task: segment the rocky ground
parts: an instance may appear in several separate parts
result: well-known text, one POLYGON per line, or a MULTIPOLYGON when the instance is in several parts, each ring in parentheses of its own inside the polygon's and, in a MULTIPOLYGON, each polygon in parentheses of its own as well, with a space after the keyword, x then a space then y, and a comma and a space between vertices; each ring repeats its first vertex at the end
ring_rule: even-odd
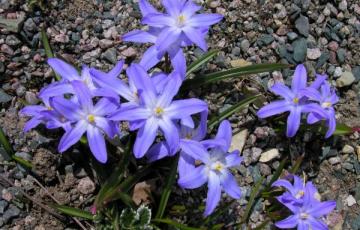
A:
MULTIPOLYGON (((120 35, 140 26, 140 14, 136 0, 107 1, 103 0, 49 0, 43 11, 37 7, 31 8, 21 0, 0 0, 0 125, 9 137, 17 156, 32 161, 35 173, 39 176, 40 183, 22 169, 0 158, 0 172, 2 177, 8 178, 12 184, 0 184, 0 229, 52 229, 77 228, 75 224, 56 218, 25 198, 23 192, 42 202, 52 202, 56 200, 60 203, 86 209, 92 204, 96 189, 95 183, 81 165, 81 155, 76 148, 61 156, 55 150, 60 134, 40 128, 25 134, 22 130, 25 119, 18 116, 18 110, 27 104, 35 104, 39 102, 36 96, 40 89, 53 80, 54 76, 46 61, 45 51, 40 43, 40 27, 45 28, 54 52, 69 62, 79 66, 85 64, 108 70, 120 59, 126 59, 127 63, 139 59, 145 47, 121 41, 120 35)), ((209 47, 220 50, 219 56, 200 71, 205 72, 257 63, 305 63, 311 80, 317 73, 327 73, 331 82, 337 89, 341 99, 336 108, 338 121, 353 127, 360 127, 360 82, 360 3, 356 0, 311 0, 278 1, 256 0, 209 1, 197 0, 206 10, 223 14, 225 18, 221 23, 213 27, 209 36, 209 47)), ((230 225, 243 213, 251 188, 263 174, 269 179, 284 157, 294 160, 305 153, 305 159, 300 170, 316 183, 323 198, 337 200, 337 211, 327 219, 334 229, 360 229, 360 136, 357 132, 349 136, 340 136, 325 140, 317 134, 305 131, 292 139, 284 139, 282 132, 276 132, 269 122, 256 120, 256 106, 252 106, 230 118, 234 129, 234 147, 241 148, 245 161, 237 170, 237 177, 245 195, 222 218, 230 225)), ((239 80, 219 83, 189 92, 190 96, 197 95, 208 101, 212 114, 222 111, 234 104, 250 93, 262 92, 264 96, 263 101, 275 98, 266 89, 276 81, 290 82, 293 70, 287 69, 239 80)), ((175 201, 189 206, 203 202, 200 197, 190 195, 195 193, 177 189, 175 201)), ((264 220, 263 202, 259 202, 250 218, 254 226, 264 220)), ((187 54, 189 62, 202 54, 200 49, 190 49, 187 54)), ((156 5, 160 5, 158 0, 152 0, 156 5)), ((195 222, 190 219, 187 223, 195 222)))

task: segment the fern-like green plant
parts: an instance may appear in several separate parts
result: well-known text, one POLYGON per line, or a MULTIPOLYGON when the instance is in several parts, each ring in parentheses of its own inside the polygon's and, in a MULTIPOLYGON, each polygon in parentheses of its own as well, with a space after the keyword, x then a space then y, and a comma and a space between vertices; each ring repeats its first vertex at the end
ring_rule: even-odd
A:
POLYGON ((125 229, 144 230, 151 230, 154 228, 150 225, 151 217, 151 210, 147 207, 145 205, 141 205, 136 211, 132 209, 128 208, 124 209, 121 214, 120 217, 120 225, 121 229, 125 229))

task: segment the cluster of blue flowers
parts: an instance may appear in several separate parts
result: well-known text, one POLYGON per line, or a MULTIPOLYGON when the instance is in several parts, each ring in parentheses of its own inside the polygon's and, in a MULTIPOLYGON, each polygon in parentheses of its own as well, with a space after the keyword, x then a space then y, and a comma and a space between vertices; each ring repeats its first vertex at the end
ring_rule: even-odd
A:
POLYGON ((260 118, 264 118, 279 114, 286 112, 290 112, 287 121, 287 129, 286 134, 289 138, 295 136, 300 126, 302 113, 308 114, 307 121, 308 124, 313 124, 325 119, 328 129, 325 137, 328 138, 333 134, 336 128, 336 121, 335 112, 333 105, 337 103, 339 99, 335 91, 326 80, 327 76, 317 74, 314 82, 309 86, 307 86, 307 73, 305 67, 302 65, 298 65, 295 71, 290 89, 282 83, 275 83, 270 90, 275 94, 284 98, 285 99, 273 102, 261 108, 257 114, 260 118))
MULTIPOLYGON (((178 183, 182 188, 193 189, 207 183, 208 189, 205 212, 206 216, 212 213, 220 200, 222 190, 235 199, 240 199, 241 192, 235 178, 230 172, 230 168, 238 165, 243 161, 238 150, 229 153, 232 136, 231 124, 226 120, 221 123, 215 139, 205 139, 207 131, 208 106, 204 101, 195 98, 174 100, 185 78, 186 72, 186 61, 182 48, 195 44, 205 51, 207 47, 205 38, 210 26, 220 21, 223 17, 218 14, 195 14, 201 8, 190 0, 162 0, 166 13, 161 13, 145 0, 140 0, 139 4, 143 17, 142 23, 148 25, 148 31, 135 30, 125 35, 122 40, 127 41, 150 43, 155 44, 147 50, 139 63, 133 63, 126 69, 127 83, 119 77, 123 69, 124 61, 119 61, 112 70, 106 73, 94 68, 83 66, 80 73, 72 66, 57 58, 48 58, 48 63, 62 79, 42 89, 39 96, 44 104, 27 106, 21 110, 21 114, 31 117, 24 127, 25 132, 43 123, 48 129, 62 128, 65 132, 60 141, 58 148, 59 152, 64 152, 86 135, 91 152, 98 161, 103 163, 107 162, 106 139, 111 139, 120 134, 120 122, 128 122, 130 131, 137 131, 137 136, 132 150, 136 158, 146 157, 150 162, 179 153, 178 171, 179 175, 178 183), (150 75, 148 71, 163 59, 164 55, 169 55, 173 69, 172 73, 155 72, 150 75), (161 142, 157 137, 162 135, 161 142)), ((326 118, 331 128, 334 121, 332 117, 334 113, 332 106, 337 100, 326 82, 320 76, 312 88, 306 88, 306 73, 303 66, 297 67, 291 91, 283 85, 277 84, 272 88, 273 92, 283 96, 285 100, 271 103, 263 108, 258 113, 260 117, 266 117, 285 111, 290 111, 289 123, 294 123, 288 130, 288 135, 293 136, 298 128, 301 112, 311 112, 307 120, 311 123, 326 118), (322 106, 308 101, 318 101, 322 106), (321 86, 322 94, 316 91, 321 86)))
POLYGON ((278 228, 285 229, 289 229, 297 227, 298 230, 307 230, 309 229, 324 230, 328 229, 326 225, 323 221, 325 216, 331 212, 336 206, 336 201, 329 201, 321 202, 321 198, 317 190, 312 182, 306 182, 298 176, 293 175, 293 185, 288 180, 280 179, 273 183, 272 187, 282 187, 288 190, 276 199, 288 208, 292 213, 289 217, 283 220, 276 222, 275 224, 278 228))

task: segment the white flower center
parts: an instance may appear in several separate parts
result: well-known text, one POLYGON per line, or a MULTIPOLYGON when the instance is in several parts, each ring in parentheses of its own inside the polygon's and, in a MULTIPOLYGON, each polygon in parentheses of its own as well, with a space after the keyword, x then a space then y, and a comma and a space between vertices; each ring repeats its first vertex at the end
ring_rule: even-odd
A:
POLYGON ((301 213, 300 214, 300 218, 303 220, 305 220, 309 218, 309 215, 307 213, 303 212, 301 213))
POLYGON ((301 190, 294 196, 298 199, 304 196, 304 192, 305 191, 301 190))
POLYGON ((218 161, 212 164, 212 170, 214 170, 220 172, 224 169, 224 165, 218 161))
POLYGON ((185 16, 181 14, 181 16, 180 14, 177 18, 177 26, 179 27, 183 27, 185 25, 186 21, 186 17, 185 16))
POLYGON ((93 123, 95 122, 95 116, 91 114, 90 113, 87 117, 88 122, 93 123))
POLYGON ((164 109, 160 107, 156 107, 154 110, 154 115, 157 117, 161 117, 163 115, 164 111, 164 109))
POLYGON ((332 105, 332 103, 328 102, 324 102, 320 105, 324 108, 330 108, 332 105))

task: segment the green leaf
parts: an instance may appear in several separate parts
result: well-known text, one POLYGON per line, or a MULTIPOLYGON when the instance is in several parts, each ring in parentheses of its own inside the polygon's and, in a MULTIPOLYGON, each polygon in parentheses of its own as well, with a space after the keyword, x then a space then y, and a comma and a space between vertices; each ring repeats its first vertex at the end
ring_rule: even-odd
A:
POLYGON ((7 155, 4 155, 5 160, 10 160, 15 153, 5 134, 1 127, 0 128, 0 146, 1 144, 4 149, 6 154, 7 155))
POLYGON ((229 117, 233 114, 239 111, 255 101, 261 95, 259 94, 251 97, 246 98, 235 105, 234 105, 228 109, 217 116, 211 119, 208 124, 209 129, 211 129, 218 125, 221 121, 229 117))
POLYGON ((15 155, 14 156, 13 154, 12 159, 25 168, 30 170, 32 167, 32 163, 22 158, 15 155))
POLYGON ((346 135, 350 134, 354 132, 352 128, 347 126, 348 125, 342 124, 337 124, 336 127, 335 131, 333 135, 346 135))
POLYGON ((195 71, 199 68, 204 64, 205 64, 215 56, 217 55, 219 51, 217 50, 214 50, 210 51, 205 54, 188 66, 187 73, 186 71, 186 76, 187 76, 195 71))
POLYGON ((301 164, 304 158, 304 155, 303 155, 299 157, 296 161, 293 166, 289 171, 291 172, 289 173, 295 174, 296 174, 296 173, 300 167, 301 164))
POLYGON ((274 64, 256 64, 248 66, 236 68, 228 69, 230 70, 221 71, 200 76, 196 77, 192 79, 185 80, 183 85, 182 86, 182 90, 194 88, 208 84, 227 79, 232 78, 237 78, 241 77, 245 75, 255 74, 274 71, 289 67, 289 65, 287 64, 276 63, 274 64))
POLYGON ((249 200, 244 213, 242 221, 239 223, 243 223, 247 222, 248 218, 249 218, 251 209, 252 209, 255 202, 255 200, 261 187, 263 180, 264 182, 265 177, 263 176, 262 176, 255 185, 252 190, 250 195, 249 200))
POLYGON ((147 207, 145 205, 141 205, 137 210, 138 221, 138 225, 143 226, 150 224, 151 218, 151 210, 147 207))
POLYGON ((161 219, 163 217, 167 204, 169 198, 171 193, 171 189, 176 179, 177 168, 178 160, 179 156, 176 156, 174 160, 170 170, 170 173, 167 178, 164 189, 162 192, 162 194, 157 212, 155 216, 157 219, 161 219))
POLYGON ((169 219, 154 219, 151 221, 158 223, 162 223, 167 224, 174 227, 178 228, 182 230, 204 230, 203 228, 199 228, 189 227, 188 226, 177 222, 169 219))
MULTIPOLYGON (((53 58, 55 57, 53 53, 50 45, 49 42, 47 35, 44 29, 42 27, 41 32, 41 38, 43 46, 45 50, 45 55, 46 53, 47 58, 53 58)), ((56 80, 59 81, 61 80, 61 78, 54 70, 56 80)))
POLYGON ((94 215, 93 215, 89 212, 79 209, 62 205, 52 204, 54 205, 49 205, 60 212, 73 217, 78 217, 90 220, 94 220, 94 215))
POLYGON ((136 220, 136 212, 129 208, 127 208, 123 210, 120 216, 120 223, 122 228, 124 228, 128 229, 133 226, 136 220))

